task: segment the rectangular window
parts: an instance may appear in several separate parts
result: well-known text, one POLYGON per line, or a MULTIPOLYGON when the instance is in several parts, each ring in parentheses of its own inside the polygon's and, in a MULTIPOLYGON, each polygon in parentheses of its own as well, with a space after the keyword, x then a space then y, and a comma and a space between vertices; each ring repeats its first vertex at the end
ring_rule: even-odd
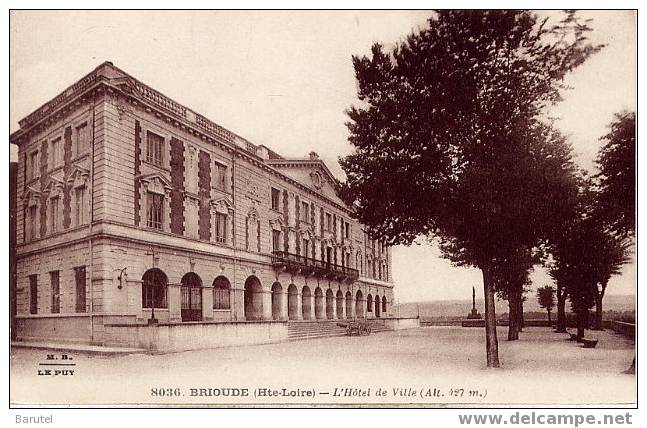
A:
POLYGON ((216 221, 216 241, 222 243, 226 243, 226 235, 227 215, 222 213, 216 213, 215 219, 216 221))
POLYGON ((85 187, 79 187, 75 189, 75 213, 76 225, 82 225, 86 223, 85 214, 85 187))
POLYGON ((147 226, 151 228, 162 230, 163 206, 164 199, 162 195, 155 193, 147 193, 147 226))
POLYGON ((224 191, 226 191, 226 186, 227 168, 226 166, 216 162, 215 165, 215 176, 216 182, 215 184, 217 189, 224 191))
POLYGON ((303 239, 302 246, 302 253, 305 258, 308 258, 309 256, 309 240, 305 239, 303 239))
POLYGON ((50 199, 49 203, 50 207, 50 233, 56 233, 57 231, 59 212, 59 197, 55 197, 50 199))
POLYGON ((326 230, 331 231, 333 227, 332 214, 328 213, 326 213, 326 230))
POLYGON ((34 239, 38 236, 38 233, 36 225, 37 217, 37 205, 29 206, 27 212, 26 227, 26 235, 25 240, 30 241, 34 239))
POLYGON ((55 168, 61 165, 63 160, 62 157, 62 150, 61 137, 54 139, 51 143, 51 168, 55 168))
POLYGON ((300 221, 308 223, 309 221, 308 215, 309 211, 309 204, 306 202, 302 202, 301 204, 300 217, 300 221))
POLYGON ((86 267, 84 266, 74 268, 75 272, 76 298, 75 308, 77 313, 82 313, 86 312, 86 267))
POLYGON ((146 158, 147 162, 160 166, 162 166, 163 159, 163 155, 164 139, 163 137, 154 133, 147 131, 147 149, 146 158))
POLYGON ((279 210, 279 202, 280 192, 278 189, 272 188, 271 191, 271 208, 275 210, 279 210))
POLYGON ((59 271, 50 271, 51 295, 51 313, 60 313, 60 290, 59 275, 59 271))
POLYGON ((75 140, 75 152, 77 156, 79 156, 89 152, 90 140, 89 128, 86 122, 76 127, 75 140))
POLYGON ((346 239, 350 239, 350 232, 351 234, 350 228, 350 224, 349 222, 345 222, 345 237, 346 239))
POLYGON ((272 235, 273 251, 279 251, 281 250, 281 246, 280 239, 281 232, 276 230, 272 230, 272 235))
POLYGON ((36 314, 38 310, 38 278, 35 274, 29 276, 30 290, 30 314, 36 314))
POLYGON ((39 176, 39 172, 40 167, 39 162, 39 153, 37 150, 29 154, 27 161, 27 180, 31 180, 39 176))

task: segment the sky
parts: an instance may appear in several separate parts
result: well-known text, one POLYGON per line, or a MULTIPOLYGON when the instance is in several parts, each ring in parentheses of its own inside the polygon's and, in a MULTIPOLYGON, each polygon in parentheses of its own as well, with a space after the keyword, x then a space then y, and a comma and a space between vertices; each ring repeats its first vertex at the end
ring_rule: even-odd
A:
MULTIPOLYGON (((12 11, 10 19, 10 131, 17 130, 19 120, 62 91, 102 62, 107 60, 147 84, 256 144, 262 144, 287 157, 304 157, 312 150, 317 152, 336 176, 344 178, 336 159, 350 153, 345 110, 355 103, 357 87, 351 60, 352 55, 368 54, 373 43, 379 42, 389 47, 425 25, 430 12, 421 11, 340 11, 336 12, 240 11, 156 11, 12 11)), ((616 111, 636 108, 636 71, 635 17, 633 12, 589 11, 581 14, 592 19, 592 42, 606 44, 605 48, 568 76, 566 83, 573 88, 564 94, 564 101, 550 112, 559 119, 556 125, 568 135, 581 166, 593 171, 599 140, 616 111)), ((472 286, 481 287, 482 278, 479 270, 453 267, 429 244, 393 248, 393 270, 396 298, 399 302, 470 298, 472 286)), ((610 281, 608 294, 633 294, 635 286, 635 264, 631 264, 610 281)), ((541 268, 532 275, 535 286, 550 284, 550 279, 541 268)))

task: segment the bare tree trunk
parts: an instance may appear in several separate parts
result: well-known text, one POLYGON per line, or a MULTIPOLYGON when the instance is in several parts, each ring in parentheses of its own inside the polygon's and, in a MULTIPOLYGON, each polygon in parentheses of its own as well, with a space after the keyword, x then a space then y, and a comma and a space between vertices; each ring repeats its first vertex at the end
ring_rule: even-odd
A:
POLYGON ((557 292, 557 333, 566 333, 566 318, 565 311, 566 297, 566 293, 564 287, 558 285, 557 292))
POLYGON ((509 316, 508 337, 508 341, 518 340, 519 338, 520 318, 518 308, 519 310, 518 300, 520 297, 516 290, 512 289, 508 291, 509 316))
POLYGON ((552 324, 551 319, 551 311, 549 310, 547 310, 548 318, 549 327, 552 324))
POLYGON ((523 307, 523 289, 521 289, 520 291, 519 289, 518 306, 518 332, 522 332, 524 327, 525 327, 524 312, 523 307))
POLYGON ((577 321, 577 340, 580 341, 584 338, 585 330, 588 326, 589 320, 589 308, 579 307, 576 315, 577 321))
POLYGON ((487 268, 482 268, 484 287, 485 309, 486 348, 487 367, 498 368, 500 367, 498 355, 498 342, 496 328, 495 297, 495 291, 490 272, 487 268))

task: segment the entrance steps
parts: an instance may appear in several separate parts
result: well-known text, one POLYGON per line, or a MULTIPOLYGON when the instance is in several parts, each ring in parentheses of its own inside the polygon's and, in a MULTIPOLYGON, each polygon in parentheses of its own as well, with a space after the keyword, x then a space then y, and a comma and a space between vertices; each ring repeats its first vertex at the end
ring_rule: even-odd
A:
MULTIPOLYGON (((288 321, 288 340, 292 341, 297 340, 313 339, 317 338, 342 336, 346 335, 346 328, 337 325, 336 323, 345 324, 353 320, 325 320, 288 321)), ((366 321, 371 327, 372 333, 391 331, 382 320, 374 319, 370 319, 366 321)))

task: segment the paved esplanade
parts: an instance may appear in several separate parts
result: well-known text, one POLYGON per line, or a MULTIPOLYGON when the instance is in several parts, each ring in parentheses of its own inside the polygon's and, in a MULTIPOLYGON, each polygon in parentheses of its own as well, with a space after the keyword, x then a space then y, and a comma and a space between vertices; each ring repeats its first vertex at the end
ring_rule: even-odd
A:
MULTIPOLYGON (((633 342, 611 332, 586 332, 601 341, 596 349, 585 349, 546 328, 527 328, 516 342, 499 341, 502 370, 489 370, 484 367, 484 336, 480 328, 430 327, 358 337, 342 337, 254 346, 236 347, 158 355, 134 355, 111 357, 74 355, 76 364, 73 378, 39 378, 35 373, 48 351, 14 348, 12 359, 12 400, 19 402, 55 403, 65 395, 71 402, 103 402, 214 403, 248 402, 263 403, 289 402, 296 403, 419 403, 429 405, 444 403, 629 403, 635 399, 635 376, 620 373, 629 367, 634 355, 633 342), (151 388, 178 388, 181 396, 158 396, 152 396, 151 388), (205 397, 190 397, 190 388, 212 389, 205 397), (265 390, 266 396, 254 399, 254 391, 265 390), (386 396, 376 396, 380 388, 386 392, 386 396), (315 389, 313 398, 305 392, 315 389), (247 396, 241 396, 243 389, 248 389, 247 396)), ((500 327, 499 334, 502 339, 506 330, 500 327)))

